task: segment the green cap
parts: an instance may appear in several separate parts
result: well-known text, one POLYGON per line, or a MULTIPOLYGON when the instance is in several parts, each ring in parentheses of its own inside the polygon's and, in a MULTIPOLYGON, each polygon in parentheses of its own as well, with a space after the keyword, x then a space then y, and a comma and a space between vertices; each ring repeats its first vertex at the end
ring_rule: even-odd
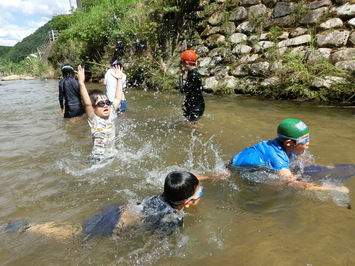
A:
POLYGON ((307 125, 303 122, 297 119, 289 118, 288 118, 284 120, 279 124, 277 131, 278 136, 283 140, 287 140, 287 137, 296 139, 309 133, 309 131, 307 125))

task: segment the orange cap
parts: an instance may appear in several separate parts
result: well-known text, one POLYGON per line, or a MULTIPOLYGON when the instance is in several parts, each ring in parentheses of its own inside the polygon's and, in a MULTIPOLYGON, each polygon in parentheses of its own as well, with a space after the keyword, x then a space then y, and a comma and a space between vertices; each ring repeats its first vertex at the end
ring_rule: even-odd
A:
POLYGON ((181 60, 185 61, 186 63, 195 64, 196 64, 197 58, 197 54, 192 50, 187 50, 181 54, 181 60))

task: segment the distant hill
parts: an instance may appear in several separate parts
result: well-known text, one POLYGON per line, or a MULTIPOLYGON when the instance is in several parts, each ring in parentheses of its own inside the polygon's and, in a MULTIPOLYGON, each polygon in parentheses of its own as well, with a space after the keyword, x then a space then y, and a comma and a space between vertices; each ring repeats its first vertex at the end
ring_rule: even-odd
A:
POLYGON ((29 55, 37 52, 37 47, 41 46, 45 40, 49 31, 51 30, 50 22, 46 23, 46 24, 39 28, 32 34, 28 36, 14 46, 12 47, 0 46, 0 58, 9 60, 15 63, 19 63, 21 61, 29 55))
POLYGON ((2 57, 10 51, 12 47, 8 46, 0 46, 0 58, 2 57))

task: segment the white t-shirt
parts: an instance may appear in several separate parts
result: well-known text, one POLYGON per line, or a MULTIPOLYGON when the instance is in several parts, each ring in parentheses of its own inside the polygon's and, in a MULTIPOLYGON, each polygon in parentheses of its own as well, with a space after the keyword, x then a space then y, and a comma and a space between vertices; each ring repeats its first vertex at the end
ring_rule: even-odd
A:
MULTIPOLYGON (((114 77, 113 77, 111 73, 115 73, 113 69, 111 68, 106 72, 105 76, 106 84, 106 93, 107 95, 109 100, 113 102, 114 101, 117 84, 117 79, 114 77)), ((123 72, 122 74, 122 88, 124 89, 126 86, 126 76, 123 72)), ((123 90, 122 91, 122 100, 125 100, 125 96, 123 90)))
POLYGON ((96 160, 100 161, 105 158, 113 157, 115 151, 114 147, 115 141, 115 125, 114 120, 117 116, 113 106, 112 104, 110 114, 107 120, 101 118, 94 114, 93 120, 87 119, 91 129, 91 134, 93 138, 93 148, 90 157, 91 160, 96 160))

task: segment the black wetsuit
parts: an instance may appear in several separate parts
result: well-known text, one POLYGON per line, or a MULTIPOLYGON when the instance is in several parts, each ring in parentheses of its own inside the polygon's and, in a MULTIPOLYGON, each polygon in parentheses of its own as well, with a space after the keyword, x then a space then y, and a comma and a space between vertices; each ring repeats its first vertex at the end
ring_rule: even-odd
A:
POLYGON ((204 99, 202 94, 203 88, 201 78, 197 68, 195 68, 187 72, 187 79, 184 85, 183 81, 183 77, 180 75, 179 84, 180 92, 186 95, 183 108, 184 112, 184 116, 190 121, 196 121, 203 115, 205 108, 205 104, 204 99))
POLYGON ((65 118, 70 118, 78 116, 81 116, 85 111, 82 104, 80 96, 80 92, 77 80, 71 77, 64 77, 59 83, 59 99, 60 107, 65 110, 64 117, 65 118))

